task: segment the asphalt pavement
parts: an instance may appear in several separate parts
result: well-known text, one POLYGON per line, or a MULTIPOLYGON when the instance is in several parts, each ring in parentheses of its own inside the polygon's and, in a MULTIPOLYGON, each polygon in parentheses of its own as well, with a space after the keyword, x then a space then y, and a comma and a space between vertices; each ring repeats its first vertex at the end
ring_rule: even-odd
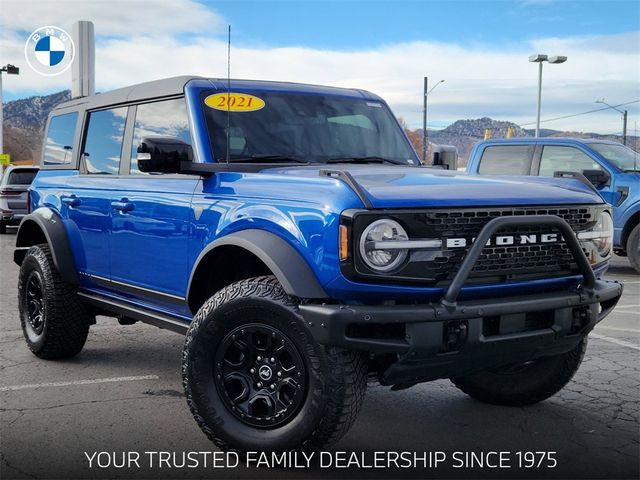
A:
POLYGON ((625 292, 616 310, 593 331, 583 365, 570 384, 562 392, 547 401, 523 409, 485 405, 469 398, 444 379, 397 392, 381 386, 369 386, 362 413, 348 435, 332 448, 332 452, 367 452, 368 456, 377 451, 442 452, 451 459, 454 452, 481 454, 494 451, 508 452, 512 461, 508 469, 471 466, 455 470, 450 462, 437 467, 404 469, 332 468, 293 469, 245 468, 214 469, 212 465, 178 468, 183 452, 211 452, 215 450, 193 421, 182 392, 180 373, 182 336, 142 324, 121 327, 114 319, 99 316, 82 353, 72 360, 41 361, 30 353, 23 339, 17 312, 17 267, 11 262, 15 234, 0 235, 0 478, 347 478, 481 478, 639 478, 640 342, 640 277, 631 269, 627 260, 616 256, 606 277, 626 283, 625 292), (162 451, 172 455, 171 462, 150 466, 148 460, 119 467, 123 451, 131 455, 162 451), (514 465, 517 452, 552 452, 557 465, 551 467, 546 455, 542 464, 527 468, 514 465), (114 452, 100 456, 105 469, 96 465, 97 455, 90 468, 88 457, 95 452, 114 452))

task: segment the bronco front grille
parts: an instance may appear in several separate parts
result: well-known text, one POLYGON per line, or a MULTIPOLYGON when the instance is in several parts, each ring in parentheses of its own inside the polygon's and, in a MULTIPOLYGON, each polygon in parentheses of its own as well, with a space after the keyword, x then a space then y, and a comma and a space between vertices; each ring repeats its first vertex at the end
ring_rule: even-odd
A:
MULTIPOLYGON (((376 216, 389 216, 399 221, 412 239, 442 239, 445 246, 448 239, 467 239, 466 247, 445 247, 437 251, 413 251, 408 261, 397 271, 386 276, 385 280, 428 282, 435 285, 446 285, 453 277, 473 241, 487 222, 495 218, 507 216, 554 215, 563 218, 576 233, 594 227, 601 206, 567 206, 563 207, 536 207, 482 208, 446 210, 398 211, 376 212, 376 216)), ((498 245, 493 244, 485 247, 468 280, 471 284, 527 278, 548 278, 577 274, 578 270, 572 255, 564 242, 558 234, 558 241, 549 243, 498 245)), ((539 239, 543 234, 558 233, 551 227, 537 225, 533 226, 511 227, 498 231, 494 237, 528 235, 539 239)), ((371 222, 371 217, 369 213, 353 216, 354 239, 371 222)), ((353 273, 368 278, 381 277, 369 271, 362 261, 355 257, 353 273)))

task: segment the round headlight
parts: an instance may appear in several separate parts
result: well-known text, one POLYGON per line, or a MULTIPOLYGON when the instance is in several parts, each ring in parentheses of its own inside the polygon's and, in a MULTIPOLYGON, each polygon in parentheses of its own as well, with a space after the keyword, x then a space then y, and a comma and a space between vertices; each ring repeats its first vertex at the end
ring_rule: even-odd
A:
POLYGON ((372 222, 364 231, 360 240, 360 253, 363 260, 369 268, 376 271, 385 272, 392 270, 401 264, 406 258, 408 254, 408 249, 394 248, 393 241, 404 241, 408 240, 408 235, 401 225, 396 221, 389 219, 383 219, 372 222))
POLYGON ((613 235, 613 221, 611 215, 606 211, 601 214, 596 225, 593 230, 594 233, 598 233, 602 234, 594 238, 593 237, 593 242, 601 256, 606 256, 611 252, 613 235))

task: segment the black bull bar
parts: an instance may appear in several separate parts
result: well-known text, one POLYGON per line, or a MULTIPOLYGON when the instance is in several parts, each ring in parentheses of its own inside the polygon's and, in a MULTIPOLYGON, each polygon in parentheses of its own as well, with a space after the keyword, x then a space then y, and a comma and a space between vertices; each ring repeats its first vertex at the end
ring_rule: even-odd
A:
POLYGON ((439 302, 404 305, 372 305, 302 304, 299 308, 308 328, 319 343, 378 354, 396 354, 398 359, 380 377, 386 385, 450 377, 509 363, 524 361, 532 358, 563 353, 572 349, 613 309, 622 294, 623 287, 620 283, 597 279, 580 245, 575 233, 564 219, 551 215, 532 215, 523 217, 499 217, 488 222, 476 238, 443 296, 439 302), (459 294, 486 244, 497 231, 508 226, 548 225, 559 231, 575 260, 583 279, 579 285, 566 290, 486 299, 458 301, 459 294))

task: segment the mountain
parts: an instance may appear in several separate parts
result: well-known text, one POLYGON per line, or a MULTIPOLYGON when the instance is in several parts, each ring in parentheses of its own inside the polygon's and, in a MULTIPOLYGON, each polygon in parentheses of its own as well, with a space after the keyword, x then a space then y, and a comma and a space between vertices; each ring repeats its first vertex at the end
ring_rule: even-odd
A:
POLYGON ((469 136, 478 138, 483 137, 486 129, 492 130, 493 137, 505 137, 509 128, 512 128, 512 135, 520 137, 524 136, 528 136, 525 130, 513 122, 495 120, 487 117, 476 119, 458 120, 444 129, 437 132, 434 136, 439 138, 454 137, 460 137, 469 136))
POLYGON ((9 102, 5 105, 3 110, 4 120, 3 124, 4 136, 4 153, 10 153, 12 160, 37 160, 40 156, 43 133, 48 114, 54 107, 63 102, 70 100, 71 96, 69 89, 46 96, 34 96, 9 102))

